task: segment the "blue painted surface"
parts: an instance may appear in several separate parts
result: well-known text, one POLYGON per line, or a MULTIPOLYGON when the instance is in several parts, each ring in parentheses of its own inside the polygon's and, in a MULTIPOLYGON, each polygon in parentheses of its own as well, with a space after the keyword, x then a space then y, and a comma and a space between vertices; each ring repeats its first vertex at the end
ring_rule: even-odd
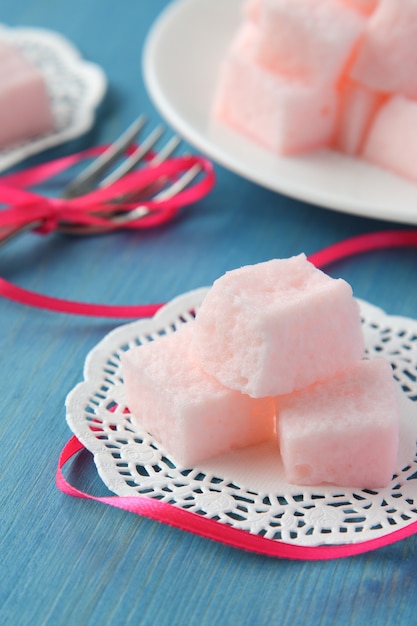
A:
MULTIPOLYGON (((0 304, 0 520, 0 623, 6 625, 215 625, 348 625, 365 624, 386 625, 415 623, 417 538, 413 537, 395 545, 359 557, 331 562, 296 562, 277 560, 237 551, 104 505, 66 497, 55 488, 55 472, 58 455, 70 433, 65 421, 64 403, 66 395, 81 378, 85 354, 118 322, 47 313, 2 300, 0 304)), ((217 184, 210 196, 188 209, 171 225, 143 233, 120 233, 104 237, 80 238, 27 235, 0 251, 0 274, 20 285, 52 295, 93 302, 124 303, 162 302, 193 288, 209 284, 227 269, 272 258, 313 251, 346 237, 393 225, 345 215, 304 204, 271 192, 216 166, 217 184)), ((141 50, 148 30, 167 0, 59 0, 19 0, 1 3, 0 19, 8 25, 42 26, 65 34, 87 58, 101 65, 108 76, 110 88, 91 133, 31 160, 30 164, 113 139, 142 110, 155 123, 160 120, 145 91, 141 75, 141 50)), ((350 281, 356 295, 394 314, 417 317, 416 249, 372 253, 333 265, 328 272, 350 281)), ((105 493, 88 454, 84 454, 72 465, 69 476, 80 488, 105 493)))

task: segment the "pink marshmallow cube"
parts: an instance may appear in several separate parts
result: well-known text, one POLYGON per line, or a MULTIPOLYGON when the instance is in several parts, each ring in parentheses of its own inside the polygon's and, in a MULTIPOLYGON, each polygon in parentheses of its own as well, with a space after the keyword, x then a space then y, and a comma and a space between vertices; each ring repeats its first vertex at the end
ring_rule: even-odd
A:
POLYGON ((303 254, 287 259, 278 259, 230 271, 215 281, 198 310, 191 348, 194 358, 206 372, 216 378, 223 385, 257 398, 288 393, 329 377, 345 369, 364 355, 364 345, 359 308, 353 297, 350 285, 342 279, 332 279, 310 263, 303 254))
POLYGON ((417 182, 417 102, 400 96, 393 96, 378 112, 371 127, 362 151, 362 157, 373 164, 390 170, 399 175, 417 182))
POLYGON ((238 31, 236 38, 223 61, 219 75, 213 106, 213 116, 238 130, 266 148, 278 154, 294 154, 318 149, 328 144, 332 139, 335 131, 338 106, 338 97, 334 86, 308 84, 292 77, 272 73, 254 60, 254 45, 257 35, 256 27, 251 23, 245 23, 238 31))
POLYGON ((417 98, 417 3, 413 0, 381 0, 378 6, 367 22, 367 27, 356 59, 351 70, 351 76, 375 90, 390 93, 398 93, 413 98, 417 98))
POLYGON ((131 412, 133 421, 153 435, 179 465, 191 466, 205 459, 262 442, 273 437, 275 409, 273 398, 254 400, 238 392, 227 389, 206 373, 190 357, 188 349, 195 325, 190 323, 176 332, 161 339, 130 350, 123 354, 122 361, 126 402, 131 412))
POLYGON ((378 4, 380 0, 344 0, 349 4, 368 15, 374 11, 378 4))
POLYGON ((52 114, 51 105, 44 78, 38 69, 16 48, 2 43, 0 50, 0 148, 2 148, 46 134, 54 129, 54 122, 52 114))
POLYGON ((360 153, 365 141, 370 128, 377 112, 385 101, 384 96, 370 89, 364 85, 346 77, 341 83, 339 87, 340 91, 340 109, 339 118, 335 140, 335 148, 350 156, 355 156, 360 153))
POLYGON ((315 83, 335 83, 346 65, 365 27, 366 19, 362 13, 342 0, 264 0, 260 7, 259 34, 255 55, 256 60, 272 71, 311 81, 315 83))
POLYGON ((390 365, 383 358, 369 361, 362 360, 347 371, 325 382, 300 391, 291 395, 277 398, 277 433, 287 482, 303 485, 315 485, 327 483, 354 488, 367 488, 372 489, 385 487, 390 481, 395 470, 398 450, 399 432, 399 416, 395 386, 390 365))
POLYGON ((256 23, 259 19, 261 7, 263 0, 244 0, 241 10, 243 18, 246 19, 251 20, 256 23))
POLYGON ((5 63, 9 60, 16 58, 16 56, 21 56, 21 54, 16 47, 3 41, 0 41, 0 71, 2 71, 5 63))

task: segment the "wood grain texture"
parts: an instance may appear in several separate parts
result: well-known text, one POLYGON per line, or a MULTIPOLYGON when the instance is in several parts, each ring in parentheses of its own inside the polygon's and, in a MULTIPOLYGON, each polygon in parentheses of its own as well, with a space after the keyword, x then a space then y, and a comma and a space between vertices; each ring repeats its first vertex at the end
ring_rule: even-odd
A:
MULTIPOLYGON (((7 626, 154 625, 315 625, 408 625, 415 622, 417 538, 411 538, 376 552, 350 559, 316 563, 276 560, 238 551, 97 503, 75 500, 60 493, 54 485, 58 454, 71 433, 65 422, 64 397, 81 378, 85 355, 117 322, 47 313, 2 300, 0 304, 0 488, 0 623, 7 626)), ((0 274, 20 285, 52 295, 88 301, 126 304, 165 301, 183 292, 210 283, 229 268, 302 252, 310 253, 341 238, 392 225, 323 210, 273 193, 216 166, 217 184, 213 192, 196 206, 186 209, 171 225, 151 231, 80 239, 55 235, 44 237, 29 234, 0 251, 0 274)), ((101 65, 108 76, 110 88, 91 133, 29 161, 33 163, 112 139, 143 110, 155 124, 159 119, 145 91, 141 76, 141 49, 148 30, 167 0, 60 0, 17 0, 2 4, 1 18, 6 24, 40 26, 62 32, 89 59, 101 65)), ((417 317, 416 249, 372 253, 330 266, 329 273, 351 281, 355 294, 394 314, 417 317)), ((100 495, 105 492, 87 452, 73 462, 68 475, 75 484, 100 495)))

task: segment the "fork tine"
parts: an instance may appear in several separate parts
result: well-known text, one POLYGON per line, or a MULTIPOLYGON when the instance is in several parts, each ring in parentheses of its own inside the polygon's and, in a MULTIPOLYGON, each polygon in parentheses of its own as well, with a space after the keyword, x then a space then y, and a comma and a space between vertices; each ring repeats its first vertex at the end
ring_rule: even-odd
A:
POLYGON ((68 199, 84 194, 91 190, 102 175, 124 152, 129 145, 135 140, 138 134, 146 122, 146 116, 140 115, 116 141, 110 145, 108 149, 79 174, 74 180, 69 183, 62 193, 62 197, 68 199))
POLYGON ((160 164, 166 160, 176 149, 181 143, 181 139, 175 134, 166 144, 165 146, 160 149, 150 162, 150 166, 155 166, 160 164))
MULTIPOLYGON (((173 183, 168 187, 155 195, 153 199, 157 201, 161 201, 169 199, 177 194, 188 186, 198 175, 201 171, 201 166, 197 163, 196 163, 173 183)), ((121 225, 128 223, 147 216, 150 212, 148 208, 144 205, 140 205, 127 213, 116 215, 111 218, 111 222, 121 225)))
MULTIPOLYGON (((161 177, 138 190, 130 194, 124 195, 120 198, 125 200, 129 199, 133 202, 138 202, 153 194, 155 194, 161 189, 165 187, 167 181, 166 177, 162 176, 161 177)), ((168 141, 162 148, 160 148, 148 163, 148 167, 154 167, 161 164, 175 151, 182 141, 178 136, 174 135, 168 141)), ((133 166, 141 159, 137 158, 131 161, 133 166)), ((127 173, 124 168, 121 174, 127 173)), ((125 169, 132 169, 128 165, 125 169)))
POLYGON ((180 192, 188 186, 201 171, 201 166, 197 163, 187 170, 173 183, 168 187, 164 189, 154 196, 154 200, 161 201, 169 199, 180 192))
POLYGON ((0 233, 0 247, 8 243, 21 234, 34 229, 38 228, 42 225, 42 221, 37 220, 23 225, 16 228, 12 228, 7 231, 4 228, 0 233))
POLYGON ((104 188, 115 182, 135 168, 139 161, 140 161, 149 153, 163 133, 164 131, 163 126, 157 126, 150 134, 138 147, 132 155, 131 155, 117 168, 101 181, 98 186, 104 188))
MULTIPOLYGON (((172 184, 168 187, 154 196, 154 200, 160 201, 169 199, 187 187, 198 175, 202 170, 201 166, 197 163, 188 170, 172 184)), ((133 221, 146 217, 150 212, 146 205, 140 205, 126 213, 115 214, 108 218, 109 222, 121 226, 133 221)), ((104 232, 108 232, 109 229, 101 227, 84 227, 80 229, 61 226, 60 231, 72 234, 84 235, 99 234, 104 232)))

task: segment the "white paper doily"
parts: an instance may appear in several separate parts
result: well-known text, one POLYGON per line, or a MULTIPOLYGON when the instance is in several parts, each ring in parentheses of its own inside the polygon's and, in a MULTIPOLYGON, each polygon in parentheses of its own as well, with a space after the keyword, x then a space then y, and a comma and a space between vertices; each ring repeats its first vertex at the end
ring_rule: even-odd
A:
POLYGON ((369 358, 383 356, 391 362, 400 389, 401 429, 398 469, 388 487, 381 490, 353 490, 329 486, 309 488, 290 485, 285 481, 276 443, 271 442, 227 454, 192 468, 178 467, 161 446, 145 432, 132 425, 124 400, 120 355, 131 347, 143 344, 175 331, 180 326, 193 318, 207 289, 200 289, 180 296, 161 309, 154 318, 120 326, 106 336, 87 356, 84 371, 84 380, 69 393, 66 404, 68 424, 83 445, 92 452, 100 476, 110 490, 119 496, 149 496, 251 533, 301 546, 357 543, 385 535, 417 520, 417 320, 390 316, 370 304, 360 301, 365 339, 369 358))
POLYGON ((0 40, 13 45, 24 53, 38 68, 44 77, 50 98, 55 125, 54 131, 40 137, 0 151, 0 172, 32 155, 81 135, 93 125, 95 109, 102 99, 106 90, 107 82, 104 72, 98 65, 82 59, 77 49, 62 36, 54 32, 38 28, 10 28, 0 23, 0 40))

